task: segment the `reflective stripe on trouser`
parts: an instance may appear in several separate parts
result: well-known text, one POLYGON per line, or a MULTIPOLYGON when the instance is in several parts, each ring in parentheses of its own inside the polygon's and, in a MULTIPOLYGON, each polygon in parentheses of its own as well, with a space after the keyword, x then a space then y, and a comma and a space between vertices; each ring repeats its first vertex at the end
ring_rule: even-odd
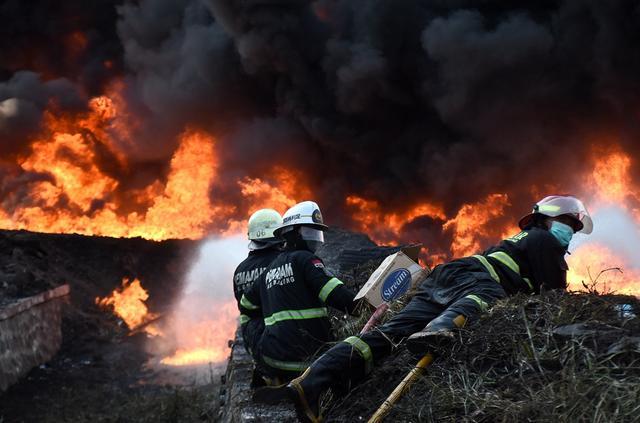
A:
MULTIPOLYGON (((437 282, 430 285, 423 283, 422 287, 405 308, 383 325, 356 338, 368 346, 373 363, 378 363, 389 355, 395 346, 401 343, 403 339, 416 332, 420 331, 431 322, 456 327, 453 316, 464 315, 468 319, 477 316, 480 310, 479 304, 472 295, 489 305, 506 295, 502 287, 490 278, 479 280, 466 274, 460 284, 468 284, 469 288, 461 292, 447 304, 440 304, 432 300, 436 297, 442 297, 436 291, 447 289, 444 282, 439 286, 437 282)), ((368 361, 354 343, 346 341, 337 344, 316 360, 310 367, 309 371, 301 383, 304 390, 314 397, 330 387, 347 390, 368 374, 368 361), (354 355, 354 349, 360 352, 354 355)))
POLYGON ((290 372, 301 372, 306 369, 310 364, 307 362, 287 361, 274 359, 264 355, 262 355, 262 359, 265 364, 275 369, 282 370, 290 372))
POLYGON ((361 355, 365 362, 365 373, 369 373, 372 369, 373 365, 373 359, 371 349, 368 344, 358 337, 356 336, 352 336, 345 339, 344 342, 352 345, 355 349, 361 355))
POLYGON ((475 301, 482 312, 486 311, 488 308, 488 303, 483 300, 478 296, 474 294, 470 294, 465 297, 475 301))

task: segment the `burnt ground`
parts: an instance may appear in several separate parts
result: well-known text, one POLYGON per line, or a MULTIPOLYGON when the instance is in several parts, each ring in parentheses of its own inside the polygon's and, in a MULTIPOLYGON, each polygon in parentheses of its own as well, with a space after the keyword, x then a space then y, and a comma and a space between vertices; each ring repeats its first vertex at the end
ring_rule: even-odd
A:
MULTIPOLYGON (((217 421, 220 369, 209 369, 202 379, 147 368, 149 357, 144 348, 145 334, 131 334, 121 320, 94 305, 95 298, 106 296, 121 283, 122 277, 139 278, 150 294, 149 311, 160 314, 169 309, 198 243, 191 241, 152 242, 141 239, 117 239, 71 235, 50 235, 0 230, 0 297, 3 301, 28 296, 63 283, 71 284, 70 302, 63 317, 63 346, 51 362, 31 371, 27 377, 0 396, 0 422, 184 422, 217 421)), ((386 421, 490 422, 501 421, 638 421, 640 397, 640 305, 637 298, 589 293, 550 293, 538 297, 518 296, 501 301, 489 313, 463 330, 454 344, 436 354, 436 361, 394 408, 386 421)), ((342 393, 326 400, 326 421, 347 422, 367 420, 417 360, 400 345, 396 354, 378 365, 369 378, 346 395, 342 393)), ((353 288, 361 286, 382 257, 371 258, 375 245, 370 240, 338 231, 328 236, 324 256, 328 266, 353 288), (353 267, 354 258, 368 262, 353 267), (334 254, 338 249, 350 253, 346 255, 334 254)), ((342 322, 335 327, 338 340, 358 331, 368 316, 364 315, 357 321, 342 322)))
POLYGON ((149 358, 144 349, 145 333, 132 334, 120 319, 95 305, 95 298, 109 295, 126 278, 139 278, 151 296, 146 302, 151 312, 161 314, 169 308, 180 290, 180 283, 197 245, 195 241, 177 240, 154 242, 138 238, 126 239, 72 235, 39 234, 22 231, 0 231, 0 300, 5 301, 31 295, 64 283, 71 285, 71 294, 63 316, 63 343, 60 351, 52 361, 31 371, 27 377, 0 396, 0 422, 81 422, 198 421, 214 419, 219 376, 213 370, 207 382, 189 383, 189 376, 180 378, 180 384, 175 384, 176 375, 159 373, 145 366, 149 358))
MULTIPOLYGON (((0 422, 186 422, 215 421, 218 417, 220 377, 225 368, 185 369, 179 372, 148 366, 150 357, 145 351, 146 334, 140 332, 132 334, 119 318, 95 305, 95 298, 108 296, 126 278, 139 278, 150 296, 146 302, 151 313, 161 315, 170 308, 180 291, 180 282, 195 255, 198 242, 186 240, 155 242, 139 238, 121 239, 75 235, 43 234, 20 231, 0 231, 0 303, 32 295, 65 283, 71 285, 71 294, 63 315, 63 345, 52 361, 33 370, 21 381, 0 395, 0 422)), ((326 244, 319 253, 329 268, 341 275, 345 282, 357 289, 385 256, 396 251, 398 247, 379 248, 364 235, 333 229, 327 235, 326 244), (369 263, 364 267, 356 265, 365 261, 369 263)), ((339 326, 339 339, 348 326, 339 326)))

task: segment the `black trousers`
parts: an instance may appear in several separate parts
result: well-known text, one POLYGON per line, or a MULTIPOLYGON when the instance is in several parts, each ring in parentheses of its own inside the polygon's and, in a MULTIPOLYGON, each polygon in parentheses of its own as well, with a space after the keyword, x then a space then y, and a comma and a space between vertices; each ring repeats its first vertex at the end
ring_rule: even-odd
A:
POLYGON ((419 290, 406 307, 385 324, 362 335, 351 337, 333 347, 315 361, 310 367, 302 383, 305 391, 310 394, 319 393, 330 387, 348 389, 367 375, 375 364, 386 358, 404 338, 427 327, 432 329, 455 328, 453 319, 459 315, 464 315, 468 320, 472 319, 506 294, 500 284, 494 280, 483 266, 474 258, 465 258, 437 267, 422 284, 419 290))
POLYGON ((250 320, 241 327, 244 344, 245 348, 256 362, 258 359, 257 355, 259 342, 265 327, 263 317, 255 318, 250 320))

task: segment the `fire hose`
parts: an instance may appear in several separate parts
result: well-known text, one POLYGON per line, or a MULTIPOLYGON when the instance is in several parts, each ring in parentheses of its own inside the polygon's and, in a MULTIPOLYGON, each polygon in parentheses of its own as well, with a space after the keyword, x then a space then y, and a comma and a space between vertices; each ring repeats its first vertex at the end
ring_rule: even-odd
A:
POLYGON ((368 423, 380 423, 391 410, 393 406, 404 393, 409 390, 415 381, 424 373, 424 369, 432 363, 434 359, 432 353, 428 353, 422 357, 416 365, 397 386, 377 410, 368 421, 368 423))
MULTIPOLYGON (((368 423, 378 423, 382 421, 386 415, 390 412, 394 405, 404 393, 408 391, 413 384, 424 372, 425 368, 433 362, 434 356, 430 353, 426 353, 418 362, 414 368, 408 373, 371 417, 368 421, 368 423)), ((466 316, 460 315, 453 319, 454 326, 460 328, 466 323, 466 316)))
POLYGON ((367 332, 372 328, 377 325, 378 322, 386 312, 389 308, 389 303, 385 302, 379 305, 366 323, 362 330, 360 331, 360 335, 361 335, 367 332))
MULTIPOLYGON (((416 365, 404 378, 396 387, 368 421, 368 423, 380 423, 391 410, 393 406, 404 393, 409 390, 413 384, 424 372, 425 368, 433 362, 434 358, 431 353, 427 353, 420 359, 416 365)), ((364 334, 377 325, 379 321, 390 307, 389 302, 382 302, 376 309, 360 332, 360 335, 364 334)), ((396 295, 392 300, 398 297, 396 295)))
MULTIPOLYGON (((398 400, 424 372, 424 369, 431 364, 434 358, 431 353, 428 353, 420 359, 416 365, 397 386, 377 410, 368 421, 368 423, 376 423, 381 422, 390 411, 394 405, 398 400)), ((364 334, 376 325, 389 308, 389 303, 385 302, 378 306, 359 334, 364 334)))

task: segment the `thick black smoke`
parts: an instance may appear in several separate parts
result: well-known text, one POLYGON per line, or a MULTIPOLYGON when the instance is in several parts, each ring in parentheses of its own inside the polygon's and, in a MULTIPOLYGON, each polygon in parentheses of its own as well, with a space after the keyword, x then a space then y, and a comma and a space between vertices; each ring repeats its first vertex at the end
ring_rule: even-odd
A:
POLYGON ((72 80, 90 95, 98 95, 105 84, 120 70, 122 45, 116 34, 115 22, 118 16, 116 5, 122 1, 106 0, 69 0, 61 1, 39 0, 2 0, 0 4, 0 80, 9 79, 15 71, 28 70, 41 74, 46 79, 66 78, 72 80))
MULTIPOLYGON (((316 153, 312 162, 301 158, 301 163, 317 186, 320 200, 339 209, 346 195, 353 193, 377 200, 390 209, 403 208, 424 197, 444 204, 449 215, 463 203, 477 201, 492 192, 510 192, 517 215, 532 202, 532 186, 549 186, 565 192, 582 188, 579 177, 599 134, 620 138, 624 148, 636 156, 639 69, 640 9, 637 2, 564 1, 519 3, 514 7, 498 1, 251 1, 209 0, 211 10, 233 38, 245 74, 273 78, 277 117, 302 128, 307 136, 279 149, 255 132, 250 143, 264 146, 272 155, 283 156, 294 147, 316 153)), ((235 140, 226 153, 234 157, 243 157, 244 143, 235 140)), ((250 155, 244 168, 251 169, 256 155, 250 155)))
MULTIPOLYGON (((0 87, 0 132, 4 138, 0 155, 19 150, 4 147, 4 139, 28 139, 30 122, 37 120, 53 74, 73 82, 80 93, 91 94, 117 73, 124 80, 128 105, 141 123, 131 138, 118 144, 132 163, 166 164, 177 146, 175 135, 190 126, 210 131, 216 138, 221 156, 222 179, 211 196, 238 204, 236 181, 246 176, 267 178, 276 165, 300 169, 331 222, 349 225, 352 213, 343 200, 351 194, 378 201, 387 210, 405 209, 425 199, 442 204, 450 217, 464 203, 479 201, 494 192, 509 192, 515 216, 527 209, 536 190, 576 191, 582 189, 580 177, 599 139, 618 139, 624 149, 637 159, 640 103, 640 1, 538 1, 511 3, 489 0, 317 0, 142 0, 115 5, 100 1, 93 14, 82 6, 81 24, 73 26, 67 6, 47 6, 49 21, 38 10, 40 2, 2 2, 2 11, 25 15, 35 22, 47 22, 42 28, 22 25, 13 49, 5 50, 0 61, 6 80, 0 87), (86 48, 71 65, 55 66, 43 49, 43 37, 61 28, 86 30, 87 22, 96 25, 91 41, 97 48, 86 48), (37 95, 6 95, 18 76, 16 62, 41 73, 37 95), (113 69, 92 79, 87 69, 108 59, 113 69), (42 70, 31 57, 45 57, 42 70)), ((406 227, 407 238, 440 237, 440 222, 422 217, 406 227)), ((135 177, 128 172, 119 176, 124 180, 135 177)), ((247 211, 238 203, 239 215, 247 211)))
POLYGON ((54 79, 44 82, 35 73, 28 71, 21 71, 15 73, 8 81, 0 82, 0 156, 14 155, 22 151, 26 148, 31 137, 39 132, 43 111, 47 108, 69 111, 80 111, 84 109, 86 101, 81 92, 67 79, 54 79))

